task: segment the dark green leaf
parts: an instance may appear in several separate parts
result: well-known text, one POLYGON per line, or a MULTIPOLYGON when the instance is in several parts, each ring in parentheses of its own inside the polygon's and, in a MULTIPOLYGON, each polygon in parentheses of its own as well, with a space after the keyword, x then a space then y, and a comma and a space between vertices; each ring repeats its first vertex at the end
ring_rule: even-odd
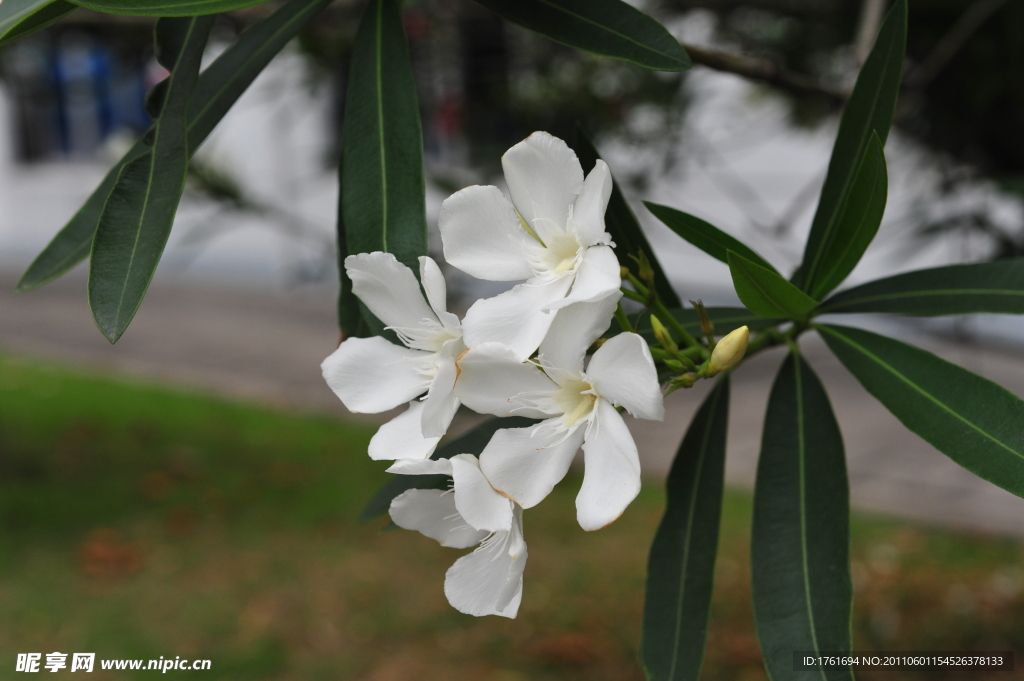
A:
POLYGON ((745 306, 756 315, 767 318, 776 318, 799 319, 805 317, 818 303, 774 271, 765 268, 729 250, 728 262, 736 292, 745 306))
POLYGON ((776 680, 853 680, 849 667, 832 667, 811 672, 793 671, 793 651, 850 651, 852 591, 849 563, 849 507, 847 474, 841 435, 827 395, 817 376, 799 354, 793 353, 784 361, 769 396, 756 479, 751 551, 754 610, 758 636, 769 676, 776 680))
POLYGON ((231 11, 263 3, 268 0, 71 0, 77 5, 102 12, 129 15, 167 17, 177 17, 207 15, 231 11))
POLYGON ((863 160, 855 177, 846 200, 836 220, 836 227, 827 237, 822 247, 820 259, 821 265, 816 272, 810 291, 811 297, 820 300, 842 282, 855 267, 878 231, 885 208, 888 183, 884 153, 878 136, 872 132, 863 160))
POLYGON ((686 70, 693 66, 686 52, 664 27, 652 18, 620 0, 476 0, 481 4, 507 20, 566 45, 597 54, 621 59, 647 68, 670 71, 686 70))
POLYGON ((839 293, 823 303, 819 308, 820 313, 845 312, 879 312, 926 316, 984 313, 1024 314, 1024 259, 1012 259, 978 264, 947 266, 910 272, 867 283, 839 293))
MULTIPOLYGON (((645 254, 654 271, 656 289, 659 299, 669 307, 681 307, 681 303, 647 239, 637 219, 622 193, 617 183, 613 181, 613 188, 605 216, 605 226, 616 246, 615 252, 621 265, 636 270, 636 263, 630 259, 630 255, 645 254)), ((592 141, 579 123, 577 123, 574 147, 585 173, 589 172, 600 157, 592 141)))
POLYGON ((341 176, 341 212, 346 233, 345 246, 348 254, 378 251, 391 252, 400 261, 419 273, 418 257, 427 254, 427 231, 420 118, 410 57, 396 0, 373 0, 366 8, 354 44, 344 119, 341 176))
POLYGON ((50 25, 77 8, 77 6, 63 0, 3 0, 0 4, 0 46, 8 43, 46 27, 50 25))
MULTIPOLYGON (((478 456, 498 429, 527 427, 537 422, 523 417, 492 418, 480 424, 468 432, 440 446, 430 458, 436 459, 449 458, 458 454, 472 454, 478 456)), ((383 486, 365 506, 359 517, 360 522, 365 522, 388 512, 392 500, 404 491, 411 489, 446 489, 451 477, 444 475, 397 475, 383 486)))
POLYGON ((823 272, 830 263, 826 261, 828 245, 835 239, 834 232, 840 228, 839 221, 874 130, 883 146, 890 128, 901 81, 906 40, 907 0, 897 0, 884 20, 873 48, 863 66, 842 115, 827 173, 801 265, 792 281, 805 291, 817 290, 823 272))
MULTIPOLYGON (((189 102, 188 140, 190 154, 201 144, 238 98, 282 47, 290 41, 306 22, 332 0, 293 0, 248 30, 201 74, 189 102)), ((16 292, 25 292, 49 282, 65 273, 89 255, 99 217, 123 167, 148 150, 141 138, 117 165, 110 170, 100 185, 31 265, 18 283, 16 292)))
MULTIPOLYGON (((368 337, 374 334, 368 324, 364 315, 373 316, 368 310, 360 306, 360 302, 353 292, 351 279, 347 275, 344 265, 344 260, 348 253, 342 205, 339 200, 336 233, 337 237, 339 280, 338 316, 342 339, 353 337, 368 337)), ((340 185, 342 174, 339 166, 339 197, 342 195, 340 185)))
POLYGON ((134 316, 147 290, 168 238, 186 178, 189 155, 187 136, 187 103, 196 83, 202 56, 214 17, 160 18, 156 27, 157 53, 164 55, 171 68, 160 117, 154 122, 151 149, 123 167, 101 213, 93 243, 89 283, 89 302, 97 325, 112 344, 120 337, 134 316))
POLYGON ((754 251, 738 240, 702 219, 669 207, 645 201, 645 206, 662 222, 679 236, 718 260, 728 264, 728 252, 732 251, 757 264, 776 273, 773 266, 754 251))
POLYGON ((648 678, 654 681, 696 681, 699 677, 703 660, 709 615, 721 512, 729 402, 729 377, 723 375, 697 412, 674 459, 667 481, 667 506, 651 548, 644 611, 643 658, 648 678))
POLYGON ((1024 401, 997 384, 913 346, 863 330, 833 325, 816 326, 830 348, 862 385, 907 427, 968 470, 1019 496, 1024 496, 1024 401))

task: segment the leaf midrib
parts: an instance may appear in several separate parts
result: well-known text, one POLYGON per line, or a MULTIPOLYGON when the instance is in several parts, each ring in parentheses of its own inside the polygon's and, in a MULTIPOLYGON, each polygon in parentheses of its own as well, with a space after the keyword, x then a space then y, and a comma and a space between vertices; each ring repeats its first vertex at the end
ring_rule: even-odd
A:
MULTIPOLYGON (((115 332, 120 325, 121 314, 125 300, 125 294, 131 277, 135 259, 138 249, 143 225, 145 221, 152 191, 155 173, 156 159, 156 152, 159 145, 162 125, 163 111, 157 121, 155 127, 153 144, 150 151, 150 163, 143 203, 136 229, 131 255, 126 270, 114 317, 115 332)), ((165 107, 170 105, 170 98, 177 74, 184 55, 184 51, 191 42, 197 22, 194 18, 190 22, 183 42, 182 52, 175 63, 175 67, 168 77, 167 100, 165 107)), ((186 134, 186 143, 185 154, 187 163, 188 154, 186 134)))
MULTIPOLYGON (((144 7, 149 15, 157 15, 159 10, 171 9, 177 11, 189 11, 193 8, 205 9, 210 2, 198 1, 189 3, 169 3, 157 5, 146 2, 139 2, 135 4, 140 7, 144 7)), ((80 4, 88 8, 91 6, 100 7, 110 7, 111 3, 100 0, 70 0, 75 4, 80 4)), ((252 2, 239 4, 235 9, 241 9, 249 5, 259 4, 262 0, 252 0, 252 2)), ((187 16, 187 14, 177 15, 180 16, 187 16)))
POLYGON ((382 250, 388 253, 388 208, 387 185, 387 166, 386 149, 384 137, 382 58, 383 24, 383 8, 384 0, 377 0, 377 14, 375 42, 375 81, 377 112, 377 128, 379 144, 381 185, 382 222, 381 226, 382 250))
MULTIPOLYGON (((816 624, 812 605, 809 564, 806 507, 806 483, 805 474, 806 452, 805 427, 801 367, 801 357, 794 348, 793 353, 797 410, 798 457, 799 483, 799 501, 802 579, 804 586, 806 608, 812 645, 815 652, 820 652, 816 632, 816 624)), ((826 679, 824 669, 819 666, 819 673, 822 679, 826 679)))
POLYGON ((596 22, 584 16, 578 14, 547 0, 536 0, 536 2, 546 5, 567 15, 574 17, 599 29, 621 38, 645 51, 667 58, 672 61, 677 63, 680 61, 668 53, 659 51, 639 42, 628 36, 596 22))
POLYGON ((692 529, 697 496, 697 492, 713 428, 717 414, 717 406, 721 396, 721 387, 716 387, 716 394, 709 408, 710 418, 706 424, 700 447, 700 452, 692 486, 686 526, 686 541, 684 545, 682 560, 682 572, 679 582, 679 596, 676 611, 676 619, 674 631, 672 658, 668 678, 673 679, 677 667, 680 647, 678 634, 681 629, 685 596, 685 585, 688 574, 688 559, 692 541, 692 529))
POLYGON ((751 275, 751 270, 743 263, 739 263, 747 279, 764 297, 767 302, 774 306, 780 317, 796 316, 796 313, 780 303, 779 299, 762 286, 757 278, 751 275))
MULTIPOLYGON (((845 260, 852 247, 856 244, 856 240, 851 239, 841 251, 833 258, 831 267, 822 272, 818 279, 819 288, 822 282, 828 282, 840 268, 845 266, 845 260)), ((873 180, 871 193, 865 204, 870 205, 880 189, 877 175, 873 180)), ((871 214, 865 211, 861 216, 861 218, 853 231, 853 235, 858 235, 871 214)), ((831 249, 838 234, 838 230, 834 230, 824 251, 831 249)), ((839 284, 841 279, 818 295, 822 297, 839 284)), ((852 185, 856 180, 856 176, 859 172, 859 166, 849 190, 852 190, 852 185)), ((865 157, 861 162, 862 166, 866 158, 866 152, 865 157)))
POLYGON ((835 305, 820 307, 820 312, 824 313, 832 310, 839 309, 847 305, 862 304, 905 298, 940 296, 961 296, 974 295, 1015 296, 1024 298, 1024 291, 1009 289, 969 289, 957 288, 955 289, 924 289, 905 292, 900 292, 881 294, 842 301, 835 305))
POLYGON ((837 331, 833 327, 819 326, 817 328, 832 334, 878 364, 915 391, 967 426, 981 435, 1019 458, 1024 459, 1024 453, 1019 452, 979 427, 939 400, 912 381, 886 362, 855 341, 837 331))
MULTIPOLYGON (((833 238, 833 234, 837 217, 848 200, 850 188, 852 184, 851 177, 855 176, 862 162, 867 141, 874 128, 869 126, 863 130, 858 143, 859 159, 852 166, 844 180, 839 201, 829 217, 822 240, 822 246, 815 253, 806 275, 807 288, 811 288, 815 281, 815 276, 822 256, 833 238)), ((881 93, 881 88, 875 90, 872 100, 868 120, 872 120, 878 107, 878 103, 881 93)), ((890 70, 889 64, 893 46, 890 41, 884 70, 880 80, 884 81, 890 70)))
MULTIPOLYGON (((18 25, 28 17, 39 12, 46 6, 56 1, 54 0, 46 0, 35 5, 31 5, 20 11, 9 15, 6 19, 0 20, 0 38, 4 35, 11 29, 18 25)), ((0 0, 0 11, 2 11, 2 0, 0 0)))

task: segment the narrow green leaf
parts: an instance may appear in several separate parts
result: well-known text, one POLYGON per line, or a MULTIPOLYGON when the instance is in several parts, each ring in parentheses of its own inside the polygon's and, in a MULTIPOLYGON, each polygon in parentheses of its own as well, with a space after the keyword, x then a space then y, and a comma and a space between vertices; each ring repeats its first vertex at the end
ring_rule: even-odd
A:
MULTIPOLYGON (((360 302, 353 292, 351 279, 347 275, 344 265, 344 260, 348 253, 347 240, 341 201, 339 201, 336 233, 337 237, 339 281, 338 314, 339 325, 342 339, 353 337, 365 337, 374 335, 365 320, 360 302)), ((340 186, 342 174, 339 161, 339 196, 343 195, 340 186)), ((367 309, 366 314, 371 314, 367 309)))
POLYGON ((89 302, 97 325, 111 343, 116 342, 133 318, 147 290, 168 238, 186 178, 189 155, 187 137, 187 103, 197 80, 202 54, 214 20, 213 16, 190 18, 160 18, 155 29, 155 51, 161 61, 170 71, 165 97, 159 118, 155 121, 149 151, 126 164, 122 169, 101 213, 93 243, 89 283, 89 302))
POLYGON ((427 231, 421 124, 409 52, 396 0, 372 0, 365 10, 354 44, 344 120, 340 196, 347 254, 378 251, 392 252, 400 262, 419 272, 418 257, 427 254, 427 231))
POLYGON ((676 455, 667 479, 667 506, 651 547, 644 610, 643 659, 648 678, 652 681, 696 681, 700 676, 706 640, 721 513, 729 401, 729 381, 727 375, 722 377, 704 401, 691 423, 676 455))
POLYGON ((873 132, 877 133, 883 147, 891 125, 901 81, 907 29, 907 0, 896 0, 881 26, 874 46, 863 66, 842 115, 827 173, 801 265, 792 281, 805 291, 817 290, 823 273, 830 264, 826 259, 828 246, 835 238, 834 232, 840 228, 839 222, 873 132))
POLYGON ((620 0, 476 0, 481 4, 505 19, 566 45, 600 55, 614 57, 652 69, 670 71, 680 71, 693 67, 689 57, 676 39, 660 24, 649 16, 620 0))
MULTIPOLYGON (((468 432, 440 446, 430 458, 436 459, 447 458, 466 453, 478 456, 498 429, 527 427, 537 422, 523 417, 492 418, 480 424, 468 432)), ((360 522, 365 522, 388 512, 392 500, 404 491, 411 489, 446 489, 451 477, 444 475, 402 475, 398 474, 383 486, 366 505, 359 516, 360 522)))
POLYGON ((728 251, 728 262, 736 292, 745 306, 756 315, 767 318, 776 318, 797 319, 804 318, 818 303, 774 271, 765 268, 732 251, 728 251))
POLYGON ((822 248, 821 267, 810 291, 811 297, 820 300, 842 282, 855 267, 878 231, 886 204, 888 181, 884 153, 878 135, 872 132, 867 148, 846 200, 836 220, 836 227, 828 236, 822 248))
POLYGON ((77 5, 101 12, 129 15, 165 17, 177 17, 207 15, 231 11, 263 3, 268 0, 71 0, 77 5))
POLYGON ((798 353, 789 354, 777 376, 769 398, 756 477, 751 552, 753 596, 757 632, 769 676, 775 680, 853 680, 850 667, 834 667, 800 673, 793 670, 793 651, 850 651, 851 642, 852 587, 849 564, 849 496, 843 441, 827 395, 816 374, 798 353))
POLYGON ((35 32, 52 24, 78 7, 64 0, 3 0, 0 4, 0 46, 35 32))
POLYGON ((1024 496, 1024 401, 1001 386, 921 349, 864 330, 832 325, 816 325, 817 329, 833 352, 862 385, 907 427, 965 468, 1018 496, 1024 496))
POLYGON ((923 316, 935 316, 980 313, 1024 314, 1024 259, 1011 259, 985 263, 947 266, 910 272, 867 283, 839 293, 823 303, 819 308, 820 313, 840 312, 845 313, 878 312, 923 316))
MULTIPOLYGON (((196 150, 239 97, 272 59, 298 32, 306 22, 332 0, 292 0, 277 11, 248 30, 200 75, 188 104, 188 144, 190 154, 196 150)), ((89 255, 99 217, 123 167, 148 150, 143 140, 151 128, 108 173, 102 182, 73 217, 33 262, 17 284, 16 292, 26 292, 51 281, 67 272, 89 255)))
POLYGON ((740 241, 700 218, 672 208, 651 202, 645 201, 645 206, 663 223, 682 238, 713 257, 728 264, 728 252, 733 251, 750 261, 774 272, 778 272, 770 263, 740 241))
MULTIPOLYGON (((655 286, 659 299, 669 307, 681 307, 681 303, 647 239, 635 215, 628 204, 617 183, 613 181, 613 188, 605 216, 605 226, 616 246, 615 252, 621 265, 635 269, 636 263, 628 256, 644 252, 654 271, 655 286)), ((589 172, 600 157, 592 141, 578 122, 573 147, 578 156, 585 173, 589 172)))

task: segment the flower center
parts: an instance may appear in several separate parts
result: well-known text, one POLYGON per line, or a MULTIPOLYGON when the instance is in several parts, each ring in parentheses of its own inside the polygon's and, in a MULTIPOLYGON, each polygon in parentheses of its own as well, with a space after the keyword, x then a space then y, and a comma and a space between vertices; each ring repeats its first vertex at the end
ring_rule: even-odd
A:
POLYGON ((574 378, 565 382, 554 396, 554 400, 563 414, 562 422, 563 426, 569 428, 578 422, 589 418, 593 411, 598 397, 593 391, 593 387, 586 381, 581 378, 574 378))
POLYGON ((570 232, 565 232, 549 238, 547 259, 552 266, 550 268, 552 272, 559 275, 575 269, 577 265, 580 248, 579 242, 574 234, 570 232))

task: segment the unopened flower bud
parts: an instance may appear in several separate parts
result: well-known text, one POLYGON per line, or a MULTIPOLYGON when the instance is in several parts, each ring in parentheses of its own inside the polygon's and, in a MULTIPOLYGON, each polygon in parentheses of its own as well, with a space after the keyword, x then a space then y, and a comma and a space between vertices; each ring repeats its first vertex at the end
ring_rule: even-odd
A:
POLYGON ((697 312, 700 320, 702 333, 711 338, 714 334, 714 325, 710 318, 704 305, 700 300, 695 301, 691 300, 690 302, 697 312))
POLYGON ((653 331, 655 337, 667 352, 674 355, 678 352, 678 347, 668 330, 655 315, 651 314, 650 319, 653 331))
POLYGON ((680 387, 685 389, 690 388, 695 384, 697 377, 694 373, 687 373, 676 377, 672 381, 672 387, 680 387))
POLYGON ((635 258, 639 266, 639 278, 653 288, 655 277, 654 270, 644 251, 640 250, 635 258))
POLYGON ((630 273, 629 269, 627 267, 621 266, 620 267, 620 279, 625 280, 627 279, 630 273))
POLYGON ((749 337, 749 330, 747 326, 742 326, 729 333, 717 343, 712 353, 706 375, 710 377, 722 371, 730 369, 740 362, 744 356, 748 345, 749 337))

